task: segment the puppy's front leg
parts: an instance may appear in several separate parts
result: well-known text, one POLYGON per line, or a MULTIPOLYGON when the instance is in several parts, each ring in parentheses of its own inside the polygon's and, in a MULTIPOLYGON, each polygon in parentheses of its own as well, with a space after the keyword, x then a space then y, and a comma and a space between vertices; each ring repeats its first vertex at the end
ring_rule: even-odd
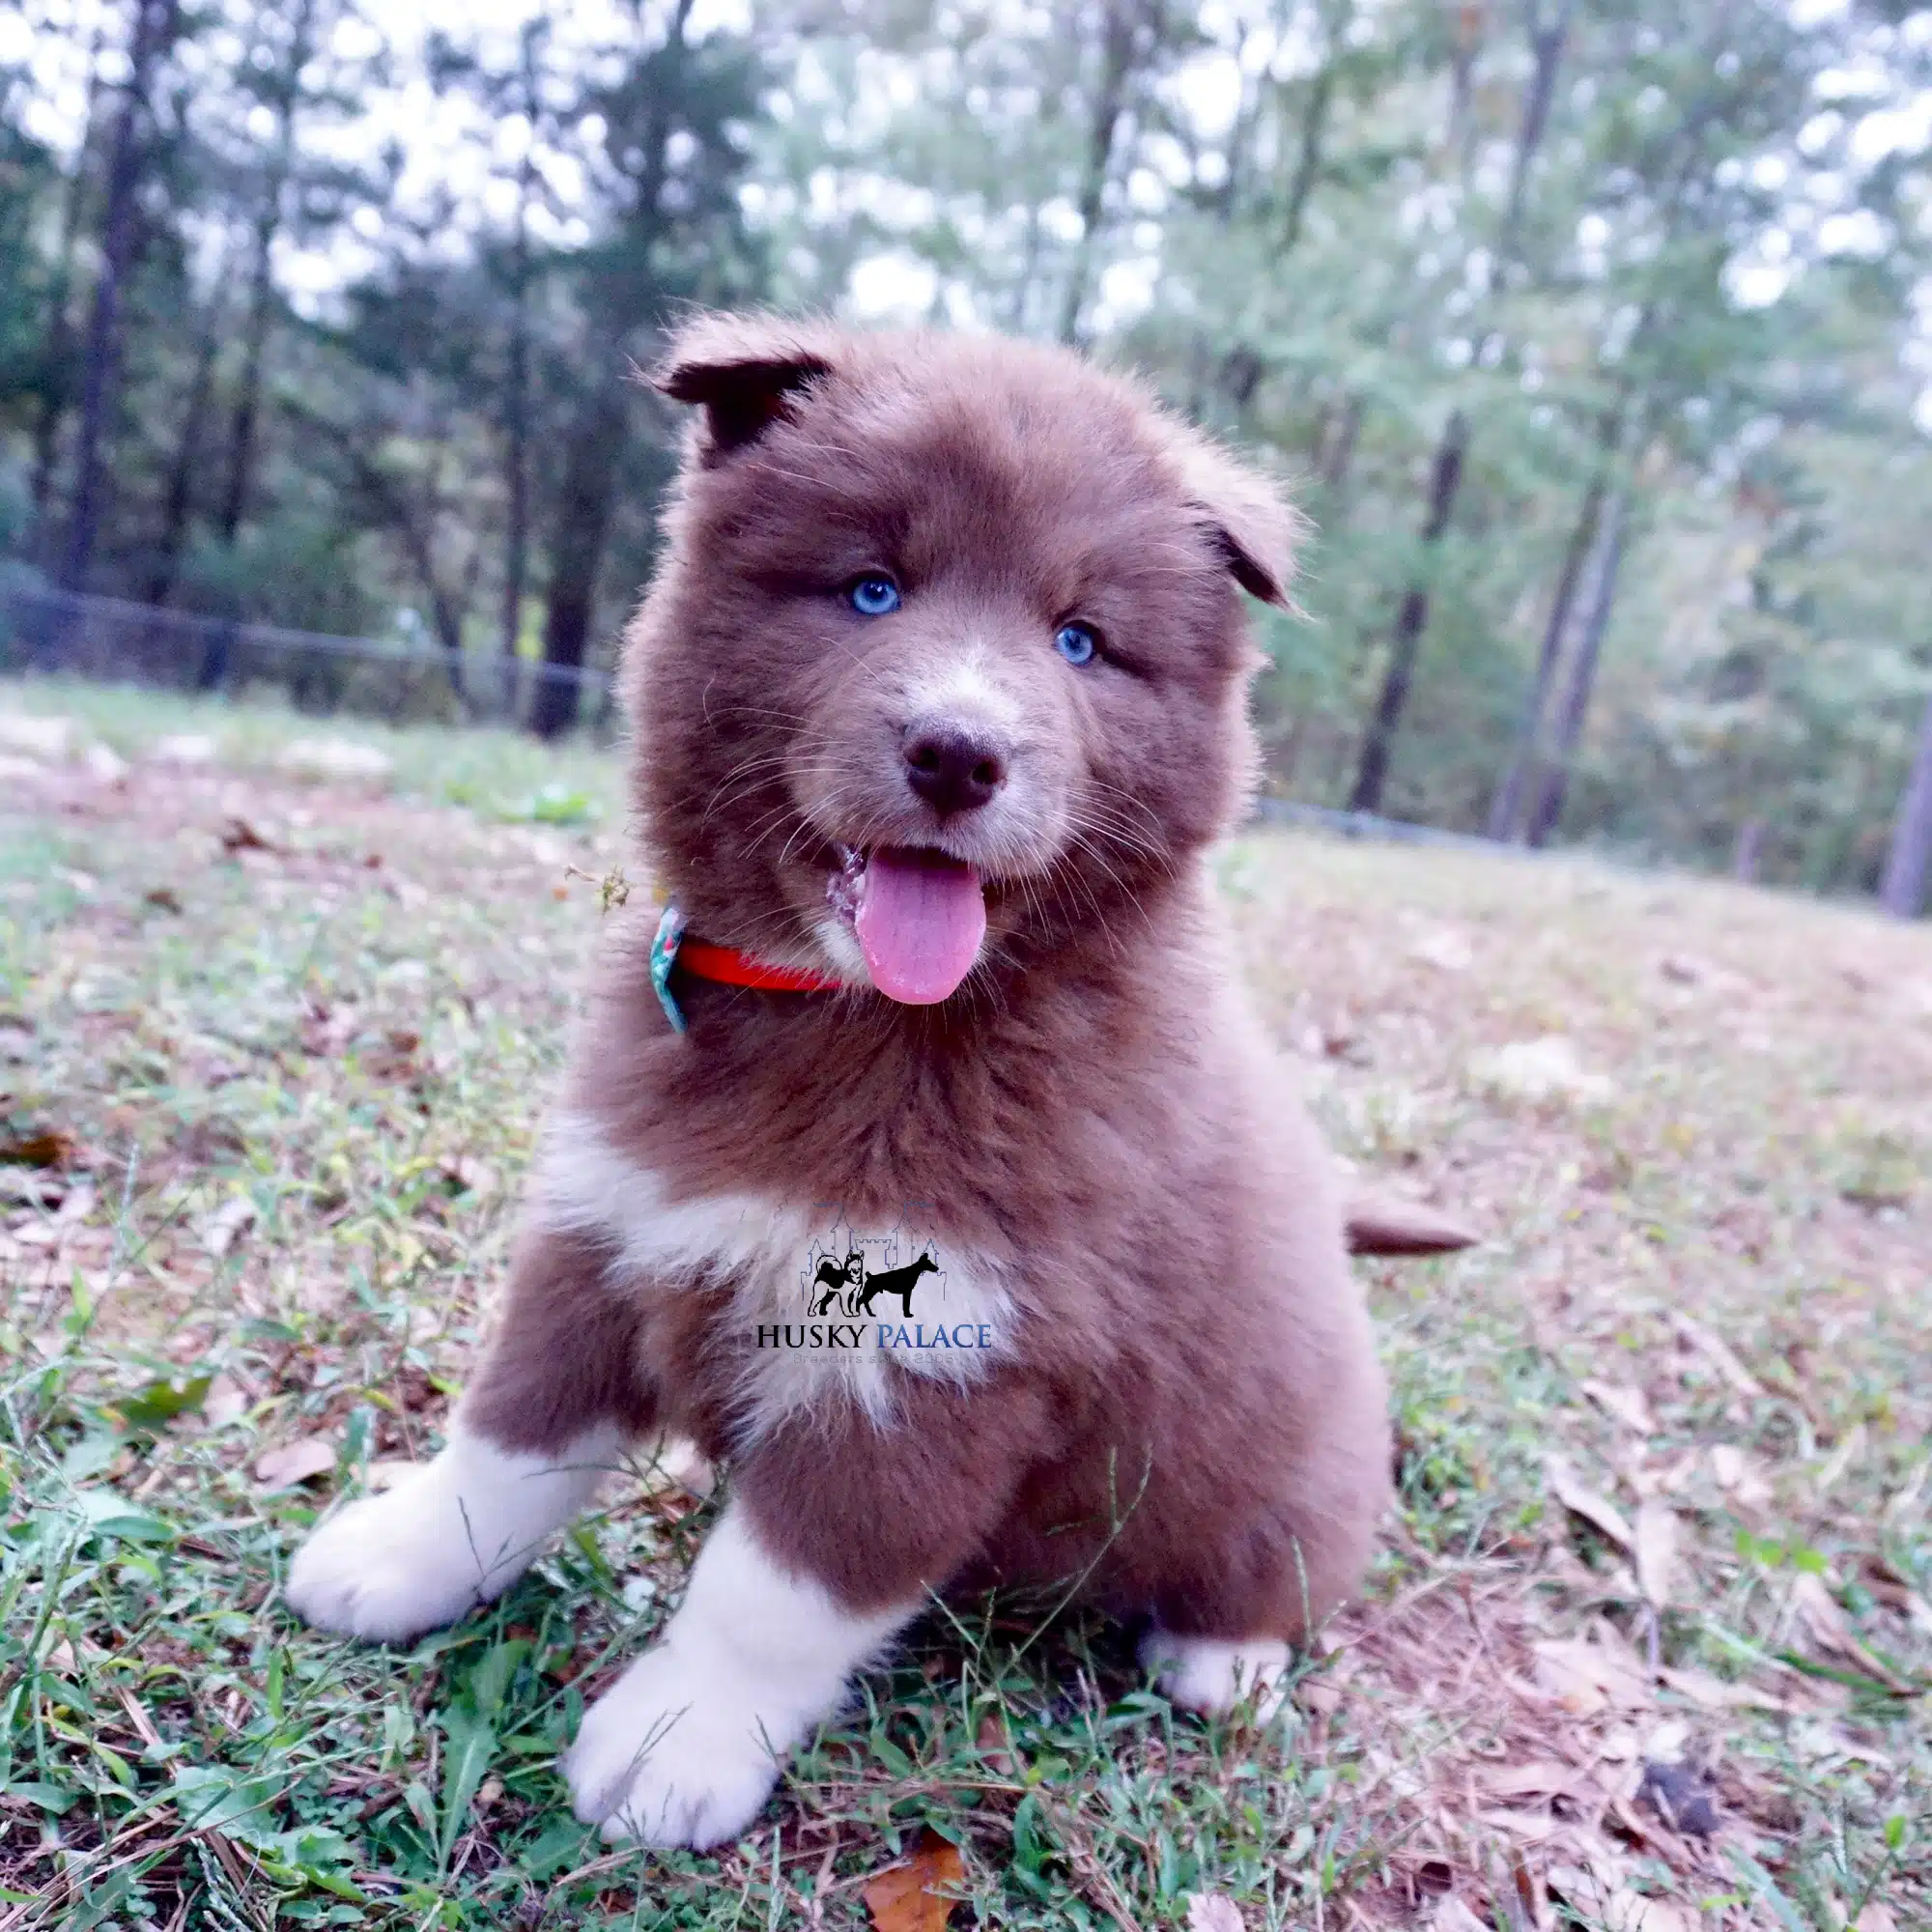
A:
POLYGON ((657 1643, 591 1708, 563 1766, 582 1819, 655 1845, 706 1847, 742 1833, 776 1784, 785 1755, 837 1708, 846 1683, 982 1546, 1049 1425, 1037 1393, 1003 1391, 983 1412, 980 1394, 908 1376, 897 1386, 891 1419, 872 1419, 856 1405, 832 1402, 781 1425, 733 1464, 733 1499, 696 1563, 685 1599, 657 1643))
POLYGON ((316 1627, 367 1639, 401 1642, 455 1619, 499 1594, 526 1569, 548 1536, 586 1506, 629 1437, 649 1426, 651 1403, 637 1367, 634 1315, 608 1280, 603 1253, 577 1236, 538 1229, 526 1233, 515 1255, 500 1330, 452 1419, 445 1448, 389 1491, 353 1503, 315 1531, 295 1558, 283 1594, 293 1608, 316 1627))
POLYGON ((923 1595, 867 1612, 845 1608, 815 1577, 787 1566, 762 1538, 745 1503, 729 1505, 694 1565, 685 1598, 657 1643, 592 1706, 563 1764, 581 1820, 601 1824, 607 1838, 634 1837, 651 1845, 707 1847, 740 1834, 765 1804, 788 1752, 838 1706, 848 1677, 876 1654, 923 1603, 923 1595))

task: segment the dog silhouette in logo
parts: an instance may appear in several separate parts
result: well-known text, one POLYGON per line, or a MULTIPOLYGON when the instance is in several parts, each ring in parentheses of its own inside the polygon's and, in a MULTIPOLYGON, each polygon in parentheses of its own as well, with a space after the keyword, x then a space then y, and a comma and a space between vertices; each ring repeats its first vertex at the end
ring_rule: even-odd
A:
POLYGON ((821 1261, 814 1276, 814 1284, 825 1292, 811 1304, 810 1312, 814 1317, 827 1313, 836 1301, 848 1313, 850 1309, 849 1296, 863 1279, 863 1258, 858 1250, 849 1250, 842 1264, 836 1263, 829 1257, 821 1261))
POLYGON ((852 1308, 854 1315, 870 1316, 875 1298, 882 1293, 900 1298, 902 1318, 910 1318, 913 1290, 923 1275, 938 1272, 938 1264, 929 1250, 908 1265, 869 1274, 852 1308))

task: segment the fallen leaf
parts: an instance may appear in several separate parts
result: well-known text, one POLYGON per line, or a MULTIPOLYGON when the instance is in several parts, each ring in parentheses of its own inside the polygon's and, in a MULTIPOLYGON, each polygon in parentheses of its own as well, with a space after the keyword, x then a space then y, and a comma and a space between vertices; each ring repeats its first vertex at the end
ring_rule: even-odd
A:
POLYGON ((222 1429, 239 1420, 245 1412, 249 1405, 248 1395, 234 1378, 224 1373, 213 1376, 202 1406, 204 1418, 211 1429, 222 1429))
POLYGON ((1746 976, 1724 965, 1693 953, 1679 952, 1663 956, 1659 962, 1659 970, 1663 977, 1679 984, 1705 987, 1714 991, 1736 994, 1746 994, 1756 990, 1746 976))
POLYGON ((0 1143, 0 1163, 39 1168, 63 1168, 72 1157, 77 1144, 71 1136, 58 1129, 43 1129, 0 1143))
POLYGON ((1671 1318, 1681 1337, 1709 1360, 1721 1376, 1739 1394, 1753 1398, 1765 1396, 1766 1391, 1761 1381, 1747 1369, 1735 1353, 1722 1339, 1690 1317, 1679 1311, 1671 1318))
POLYGON ((1636 1577, 1643 1594, 1654 1608, 1662 1610, 1671 1602, 1671 1589, 1677 1565, 1678 1520, 1670 1507, 1660 1499, 1650 1498, 1640 1504, 1635 1517, 1634 1553, 1636 1577))
POLYGON ((1563 1457, 1551 1456, 1547 1459, 1546 1467, 1550 1491, 1566 1510, 1584 1519, 1627 1553, 1634 1548, 1634 1533, 1628 1521, 1614 1504, 1581 1483, 1563 1457))
POLYGON ((57 716, 42 716, 0 711, 0 747, 27 757, 49 761, 61 761, 71 755, 79 741, 78 727, 73 720, 57 716))
POLYGON ((310 738, 292 742, 276 760, 281 770, 294 777, 317 781, 364 784, 381 787, 393 777, 394 762, 387 754, 374 748, 342 738, 310 738))
POLYGON ((1493 1926, 1479 1918, 1464 1904, 1452 1894, 1438 1900, 1428 1922, 1432 1932, 1493 1932, 1493 1926))
POLYGON ((421 1035, 411 1029, 393 1028, 385 1031, 382 1040, 359 1054, 361 1070, 371 1078, 384 1081, 402 1082, 414 1078, 420 1070, 416 1056, 421 1044, 421 1035))
POLYGON ((1408 949, 1409 955, 1447 973, 1462 973, 1473 963, 1474 952, 1467 938, 1453 928, 1444 926, 1424 933, 1411 942, 1408 949))
POLYGON ((1563 1099, 1588 1105, 1606 1103, 1614 1094, 1614 1083, 1605 1075, 1583 1068, 1573 1042, 1563 1036, 1549 1035, 1532 1040, 1510 1042, 1477 1064, 1474 1069, 1478 1083, 1504 1097, 1536 1103, 1563 1099))
POLYGON ((1698 1932, 1703 1923, 1702 1916, 1695 1908, 1660 1898, 1645 1896, 1627 1889, 1618 1894, 1619 1908, 1625 1915, 1622 1918, 1605 1921, 1616 1932, 1698 1932))
POLYGON ((1793 1586, 1793 1608, 1814 1644, 1901 1695, 1914 1695, 1920 1687, 1904 1679, 1867 1649, 1855 1634, 1845 1613, 1821 1578, 1808 1572, 1800 1574, 1793 1586))
POLYGON ((1861 1580, 1877 1601, 1903 1617, 1921 1634, 1932 1634, 1932 1605, 1911 1585, 1910 1580, 1877 1553, 1867 1553, 1861 1564, 1861 1580))
POLYGON ((1644 1708, 1651 1701, 1649 1688, 1641 1670, 1605 1646, 1580 1639, 1544 1640, 1533 1645, 1539 1687, 1577 1716, 1591 1716, 1612 1705, 1629 1709, 1644 1708))
POLYGON ((1701 1921, 1697 1913, 1667 1901, 1640 1894, 1625 1883, 1615 1863, 1606 1855, 1592 1856, 1586 1863, 1561 1863, 1552 1865, 1546 1875, 1550 1890, 1604 1932, 1695 1932, 1701 1921))
POLYGON ((250 821, 238 815, 229 817, 224 824, 219 837, 222 849, 231 854, 245 850, 275 852, 282 849, 261 834, 250 821))
POLYGON ((168 1747, 145 1706, 131 1690, 122 1686, 118 1691, 120 1702, 136 1733, 151 1750, 163 1751, 168 1747))
POLYGON ((261 1483, 273 1490, 294 1487, 334 1470, 338 1458, 335 1446, 324 1437, 308 1435, 266 1452, 254 1463, 254 1473, 261 1483))
POLYGON ((1773 1499, 1773 1489, 1750 1457, 1731 1444, 1716 1444, 1710 1450, 1711 1467, 1719 1486, 1743 1507, 1755 1511, 1762 1508, 1773 1499))
POLYGON ((1518 1932, 1536 1932, 1543 1922, 1542 1905, 1535 1879, 1519 1852, 1512 1851, 1510 1858, 1511 1893, 1506 1896, 1506 1908, 1518 1932))
POLYGON ((1890 1909, 1883 1904, 1874 1902, 1864 1906, 1851 1927, 1849 1932, 1897 1932, 1897 1920, 1890 1909))
POLYGON ((202 1226, 202 1242, 209 1254, 217 1259, 226 1255, 240 1237, 256 1219, 258 1211, 254 1203, 245 1197, 237 1196, 226 1203, 202 1226))
POLYGON ((1814 1486, 1814 1493, 1821 1498, 1832 1490, 1853 1464, 1863 1457, 1867 1440, 1867 1432, 1864 1423, 1859 1422, 1849 1431, 1821 1468, 1814 1486))
POLYGON ((153 761, 189 767, 213 764, 218 759, 219 748, 214 738, 204 734, 185 733, 163 736, 150 747, 147 754, 153 761))
POLYGON ((997 1711, 985 1713, 976 1729, 975 1745, 985 1763, 999 1776, 1011 1776, 1013 1770, 1006 1724, 997 1711))
POLYGON ((959 1900, 942 1895, 935 1888, 959 1886, 963 1882, 964 1866, 960 1849, 929 1829, 923 1831, 906 1860, 877 1874, 861 1889, 876 1932, 944 1932, 959 1900))
POLYGON ((1801 1708, 1789 1699, 1746 1683, 1725 1681, 1701 1670, 1664 1666, 1659 1672, 1661 1682, 1705 1710, 1751 1709, 1793 1714, 1801 1708))
POLYGON ((445 1159, 441 1165, 441 1173, 460 1190, 481 1197, 494 1193, 497 1185, 497 1171, 492 1165, 473 1154, 468 1152, 445 1159))
POLYGON ((1636 1434, 1647 1436, 1656 1434, 1656 1424, 1643 1391, 1634 1386, 1609 1382, 1587 1377, 1579 1384, 1582 1392, 1603 1408, 1636 1434))
POLYGON ((1540 1759, 1481 1773, 1481 1782, 1488 1796, 1504 1800, 1531 1796, 1552 1796, 1568 1792, 1576 1786, 1580 1775, 1575 1767, 1556 1760, 1540 1759))
POLYGON ((1245 1932, 1244 1923, 1237 1906, 1227 1895, 1215 1893, 1186 1893, 1187 1906, 1186 1932, 1245 1932))

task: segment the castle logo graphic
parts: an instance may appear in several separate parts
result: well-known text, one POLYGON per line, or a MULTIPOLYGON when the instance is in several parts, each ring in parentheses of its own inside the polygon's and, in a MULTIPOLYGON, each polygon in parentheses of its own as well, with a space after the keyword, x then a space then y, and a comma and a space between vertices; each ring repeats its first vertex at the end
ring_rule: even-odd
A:
POLYGON ((891 1229, 881 1232, 860 1230, 838 1208, 823 1233, 813 1237, 799 1268, 799 1321, 758 1325, 756 1346, 818 1350, 875 1349, 880 1350, 991 1350, 994 1341, 989 1323, 946 1319, 947 1271, 938 1241, 925 1228, 926 1217, 914 1207, 891 1229))

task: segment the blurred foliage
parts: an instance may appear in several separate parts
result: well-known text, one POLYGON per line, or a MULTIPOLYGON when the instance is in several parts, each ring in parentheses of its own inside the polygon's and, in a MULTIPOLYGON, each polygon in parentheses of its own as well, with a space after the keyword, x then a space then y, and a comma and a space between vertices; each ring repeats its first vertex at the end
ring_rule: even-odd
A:
POLYGON ((393 632, 402 607, 452 660, 498 652, 604 666, 648 565, 676 427, 626 376, 681 303, 768 303, 1056 336, 1143 369, 1179 407, 1282 469, 1316 520, 1295 619, 1265 613, 1262 715, 1274 788, 1331 805, 1353 796, 1370 714, 1394 704, 1386 811, 1520 838, 1563 836, 1840 893, 1877 882, 1932 689, 1932 601, 1919 561, 1932 481, 1922 389, 1932 13, 1892 5, 1680 8, 1658 1, 1092 0, 1055 10, 993 0, 790 0, 720 26, 685 0, 628 0, 485 27, 451 8, 379 11, 349 0, 179 0, 147 80, 128 75, 134 0, 44 0, 0 42, 0 547, 77 586, 326 630, 393 632), (116 328, 101 530, 76 577, 69 532, 118 129, 132 113, 135 227, 116 328), (1429 497, 1452 419, 1468 432, 1439 540, 1425 540, 1429 497), (1399 606, 1423 598, 1412 679, 1387 694, 1399 606))

